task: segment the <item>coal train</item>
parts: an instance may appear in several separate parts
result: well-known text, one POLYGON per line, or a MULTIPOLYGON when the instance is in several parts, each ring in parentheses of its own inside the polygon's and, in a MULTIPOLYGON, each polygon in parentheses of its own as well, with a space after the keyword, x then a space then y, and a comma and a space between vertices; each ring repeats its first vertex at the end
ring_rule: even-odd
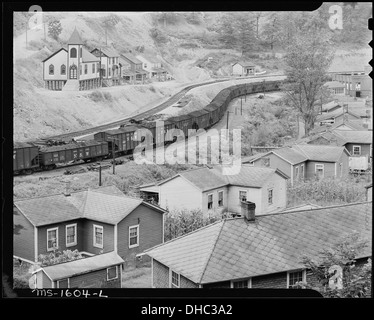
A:
POLYGON ((260 93, 279 90, 280 86, 283 80, 280 81, 265 81, 235 85, 224 89, 219 92, 208 105, 200 110, 191 112, 185 115, 171 117, 164 121, 163 128, 156 126, 156 121, 149 121, 146 119, 138 121, 129 121, 123 124, 117 129, 100 132, 96 133, 93 140, 81 141, 72 141, 64 144, 50 145, 42 145, 35 143, 23 143, 15 142, 13 150, 13 171, 14 175, 21 174, 30 174, 36 171, 51 170, 60 165, 62 165, 80 160, 87 162, 100 161, 111 156, 113 151, 118 155, 131 154, 137 145, 143 141, 136 136, 138 129, 145 128, 151 132, 153 137, 153 145, 158 146, 169 138, 164 134, 173 128, 182 130, 186 138, 188 138, 188 129, 208 129, 219 121, 224 115, 231 100, 242 95, 260 93))

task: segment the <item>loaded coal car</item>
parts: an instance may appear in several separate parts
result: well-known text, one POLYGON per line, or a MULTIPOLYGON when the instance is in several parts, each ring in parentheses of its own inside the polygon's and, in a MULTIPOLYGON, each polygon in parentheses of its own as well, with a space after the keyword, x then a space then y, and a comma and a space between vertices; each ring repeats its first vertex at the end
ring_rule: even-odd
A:
POLYGON ((14 174, 30 174, 35 171, 39 170, 39 147, 31 143, 26 143, 14 142, 13 155, 13 170, 14 174))
POLYGON ((143 127, 151 131, 153 138, 153 143, 156 147, 161 146, 168 142, 167 140, 168 140, 166 135, 168 131, 175 128, 175 123, 168 120, 162 120, 163 126, 161 126, 161 120, 158 124, 156 121, 142 121, 141 124, 143 127))
POLYGON ((219 114, 219 106, 211 104, 208 104, 207 106, 202 109, 206 111, 209 113, 209 126, 207 127, 210 127, 217 123, 220 119, 219 114))
POLYGON ((40 146, 39 150, 40 160, 40 167, 44 170, 48 170, 56 168, 57 164, 65 164, 69 162, 75 161, 82 160, 86 162, 91 161, 101 161, 104 157, 108 156, 108 144, 105 142, 101 142, 93 140, 89 140, 85 141, 78 141, 80 142, 72 141, 69 143, 64 145, 48 146, 40 146))
POLYGON ((176 129, 178 129, 182 130, 186 138, 187 136, 188 138, 188 129, 191 129, 192 127, 192 117, 188 115, 183 115, 179 116, 175 116, 167 119, 171 122, 174 123, 176 129))
POLYGON ((210 113, 207 111, 203 109, 204 110, 199 110, 191 112, 189 114, 192 118, 192 129, 198 130, 199 129, 206 129, 209 125, 210 113))

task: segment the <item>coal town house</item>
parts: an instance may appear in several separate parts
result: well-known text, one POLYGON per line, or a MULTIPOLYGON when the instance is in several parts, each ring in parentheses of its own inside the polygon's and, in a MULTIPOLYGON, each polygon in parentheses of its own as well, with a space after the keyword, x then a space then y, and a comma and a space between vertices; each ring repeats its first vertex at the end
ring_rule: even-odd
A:
POLYGON ((356 266, 366 263, 371 254, 372 216, 372 202, 366 202, 296 211, 269 214, 256 216, 256 204, 246 201, 242 201, 242 217, 224 219, 149 249, 143 252, 152 258, 152 287, 157 288, 289 288, 299 281, 305 281, 312 286, 317 281, 301 262, 303 255, 315 258, 322 249, 330 247, 354 232, 358 232, 362 238, 368 240, 369 245, 359 253, 356 259, 356 266))

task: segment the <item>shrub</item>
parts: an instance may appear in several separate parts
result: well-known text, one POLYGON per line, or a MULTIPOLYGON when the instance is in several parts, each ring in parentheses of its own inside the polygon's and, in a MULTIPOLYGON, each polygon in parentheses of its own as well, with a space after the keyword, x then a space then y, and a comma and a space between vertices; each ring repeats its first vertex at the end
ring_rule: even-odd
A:
POLYGON ((89 94, 89 98, 95 102, 98 102, 103 101, 103 96, 101 92, 102 91, 94 90, 93 92, 89 94))

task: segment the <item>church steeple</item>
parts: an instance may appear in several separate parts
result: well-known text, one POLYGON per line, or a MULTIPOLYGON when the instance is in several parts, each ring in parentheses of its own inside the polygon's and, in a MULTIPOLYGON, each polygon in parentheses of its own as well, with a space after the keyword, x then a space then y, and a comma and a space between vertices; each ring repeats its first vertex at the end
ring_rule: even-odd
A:
POLYGON ((76 28, 76 26, 67 44, 70 45, 82 45, 84 44, 76 28))

